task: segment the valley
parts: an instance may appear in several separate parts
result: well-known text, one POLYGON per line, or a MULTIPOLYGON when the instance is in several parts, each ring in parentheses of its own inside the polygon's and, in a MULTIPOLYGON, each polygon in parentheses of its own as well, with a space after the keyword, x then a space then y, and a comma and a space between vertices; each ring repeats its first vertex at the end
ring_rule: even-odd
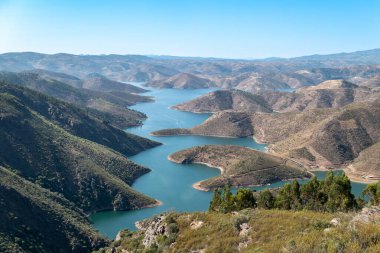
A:
MULTIPOLYGON (((82 238, 84 249, 75 243, 75 251, 90 251, 106 245, 123 229, 136 230, 136 222, 170 211, 181 212, 202 212, 208 209, 213 190, 228 184, 234 187, 248 187, 253 190, 275 189, 296 178, 303 185, 315 174, 319 179, 324 178, 328 169, 343 170, 356 183, 352 183, 352 192, 358 197, 368 183, 376 182, 380 178, 377 153, 379 140, 379 88, 376 82, 377 51, 374 51, 374 65, 362 67, 360 54, 352 53, 351 64, 331 61, 323 64, 314 58, 260 61, 152 57, 138 56, 96 56, 50 55, 21 53, 16 60, 12 54, 0 55, 0 95, 1 167, 5 180, 0 185, 10 189, 9 181, 19 181, 12 191, 30 202, 19 201, 19 206, 39 206, 43 203, 53 203, 59 194, 59 205, 47 204, 51 207, 36 209, 36 219, 48 213, 69 225, 53 235, 64 239, 66 244, 75 238, 82 238), (42 200, 22 191, 23 186, 42 195, 42 200), (64 216, 57 216, 58 209, 63 211, 64 216), (130 63, 127 72, 119 68, 125 68, 130 63)), ((7 231, 25 238, 25 243, 15 243, 7 237, 1 237, 4 247, 16 248, 35 247, 35 241, 44 240, 47 244, 38 244, 39 249, 51 251, 55 247, 45 239, 39 239, 14 230, 10 231, 6 226, 1 228, 0 235, 7 231)), ((19 212, 18 208, 9 204, 12 200, 4 197, 8 212, 19 212)), ((10 224, 13 217, 5 216, 6 224, 10 224)), ((33 230, 37 224, 24 221, 33 230)), ((57 224, 50 222, 46 232, 57 224)))

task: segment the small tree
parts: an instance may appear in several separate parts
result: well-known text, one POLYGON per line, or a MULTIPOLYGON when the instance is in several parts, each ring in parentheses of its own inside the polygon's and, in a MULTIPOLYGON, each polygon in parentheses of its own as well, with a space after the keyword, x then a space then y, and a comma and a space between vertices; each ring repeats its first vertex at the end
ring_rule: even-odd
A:
POLYGON ((363 196, 368 198, 370 204, 377 205, 379 205, 380 203, 380 180, 379 182, 367 185, 362 194, 363 196))
POLYGON ((248 208, 252 208, 256 207, 256 200, 253 194, 252 190, 248 189, 239 189, 234 197, 235 205, 235 210, 240 210, 248 208))
POLYGON ((292 197, 291 209, 296 210, 302 209, 302 205, 300 195, 300 185, 298 181, 296 180, 294 180, 291 185, 291 199, 292 197))
POLYGON ((304 209, 319 211, 323 211, 324 209, 324 204, 327 200, 327 196, 321 189, 321 183, 314 175, 311 180, 302 185, 300 189, 300 196, 302 203, 304 209))
POLYGON ((267 189, 265 190, 260 192, 257 201, 257 207, 260 208, 266 209, 270 209, 274 208, 274 198, 272 193, 267 189))
POLYGON ((226 213, 233 211, 235 206, 234 203, 234 197, 231 191, 231 189, 230 185, 226 185, 224 188, 222 195, 221 206, 220 211, 226 213))
POLYGON ((290 184, 288 183, 286 183, 279 191, 275 198, 275 207, 280 209, 289 210, 292 208, 293 201, 292 194, 292 188, 290 184))
POLYGON ((213 197, 210 203, 209 210, 210 211, 214 211, 218 212, 220 210, 222 203, 222 193, 220 188, 214 190, 213 197))

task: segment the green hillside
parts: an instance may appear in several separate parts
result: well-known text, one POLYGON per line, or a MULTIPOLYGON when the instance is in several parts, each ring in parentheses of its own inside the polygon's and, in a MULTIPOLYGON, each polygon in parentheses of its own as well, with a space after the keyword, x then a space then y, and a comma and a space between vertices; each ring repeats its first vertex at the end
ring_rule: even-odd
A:
MULTIPOLYGON (((52 191, 61 193, 68 199, 87 212, 106 209, 133 209, 157 203, 153 200, 136 192, 129 186, 136 178, 145 173, 149 172, 149 169, 137 165, 128 160, 124 155, 97 143, 87 140, 75 135, 75 131, 65 130, 66 124, 58 124, 61 113, 50 113, 45 117, 43 112, 61 112, 56 108, 59 108, 73 119, 76 111, 69 106, 54 99, 50 99, 44 96, 38 96, 38 107, 29 106, 27 98, 17 97, 6 91, 13 90, 11 85, 1 85, 3 92, 0 93, 0 164, 6 167, 12 167, 17 174, 52 191)), ((89 122, 82 121, 83 125, 90 129, 89 122)), ((15 92, 19 89, 14 87, 15 92)))
POLYGON ((0 167, 0 245, 0 252, 8 253, 23 252, 33 253, 48 252, 56 253, 61 252, 89 252, 106 244, 107 240, 99 235, 90 225, 83 212, 73 204, 65 199, 61 194, 53 193, 43 188, 24 179, 7 169, 0 167))

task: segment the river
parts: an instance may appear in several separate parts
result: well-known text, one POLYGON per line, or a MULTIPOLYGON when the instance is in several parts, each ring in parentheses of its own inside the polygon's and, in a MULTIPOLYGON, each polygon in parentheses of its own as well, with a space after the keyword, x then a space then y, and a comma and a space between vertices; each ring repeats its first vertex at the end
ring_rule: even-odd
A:
MULTIPOLYGON (((212 90, 208 89, 194 90, 160 89, 151 89, 144 95, 154 96, 155 102, 138 104, 130 108, 146 113, 148 117, 142 126, 130 128, 125 131, 161 142, 163 145, 142 152, 129 158, 136 163, 151 168, 151 172, 137 179, 132 186, 136 190, 164 202, 161 206, 130 211, 108 211, 96 213, 90 217, 95 228, 99 230, 102 234, 112 238, 116 237, 117 232, 124 228, 135 230, 134 222, 168 210, 183 211, 202 211, 207 210, 212 194, 211 192, 204 192, 193 189, 192 186, 195 182, 219 175, 219 170, 202 165, 196 164, 185 165, 173 163, 167 160, 168 155, 177 151, 194 146, 210 144, 240 145, 265 151, 266 145, 257 143, 251 138, 230 138, 195 136, 178 136, 166 137, 150 136, 150 132, 166 128, 188 128, 199 124, 209 117, 209 114, 198 114, 178 111, 170 109, 170 106, 193 99, 212 90)), ((365 185, 363 184, 353 183, 353 193, 360 194, 365 185)), ((281 186, 284 182, 279 182, 269 186, 253 188, 258 189, 281 186)), ((320 178, 324 178, 325 172, 317 172, 316 175, 320 178)))

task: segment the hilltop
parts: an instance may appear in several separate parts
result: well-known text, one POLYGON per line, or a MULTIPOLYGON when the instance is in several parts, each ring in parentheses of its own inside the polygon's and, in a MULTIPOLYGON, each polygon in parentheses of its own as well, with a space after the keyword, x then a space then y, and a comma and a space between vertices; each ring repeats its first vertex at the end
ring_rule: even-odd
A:
POLYGON ((336 79, 338 80, 328 80, 321 83, 317 85, 300 88, 298 91, 312 90, 329 89, 349 89, 358 88, 359 86, 351 82, 341 79, 336 79))
POLYGON ((174 106, 173 108, 179 110, 195 112, 216 112, 224 110, 251 111, 252 112, 272 112, 272 110, 265 100, 261 96, 257 95, 247 92, 239 90, 218 90, 207 94, 188 102, 174 106))
POLYGON ((227 184, 238 187, 263 185, 277 181, 310 177, 310 174, 306 172, 304 168, 288 159, 283 158, 259 151, 239 146, 213 145, 207 145, 190 148, 180 151, 170 155, 168 159, 174 162, 186 164, 191 163, 199 163, 206 164, 211 167, 215 167, 221 169, 221 176, 199 182, 194 185, 195 189, 206 190, 222 187, 227 184))
POLYGON ((210 80, 208 80, 200 77, 193 74, 185 73, 180 73, 173 76, 160 80, 153 81, 146 84, 146 86, 149 86, 159 88, 167 88, 188 89, 193 89, 208 88, 214 85, 212 83, 210 80))

